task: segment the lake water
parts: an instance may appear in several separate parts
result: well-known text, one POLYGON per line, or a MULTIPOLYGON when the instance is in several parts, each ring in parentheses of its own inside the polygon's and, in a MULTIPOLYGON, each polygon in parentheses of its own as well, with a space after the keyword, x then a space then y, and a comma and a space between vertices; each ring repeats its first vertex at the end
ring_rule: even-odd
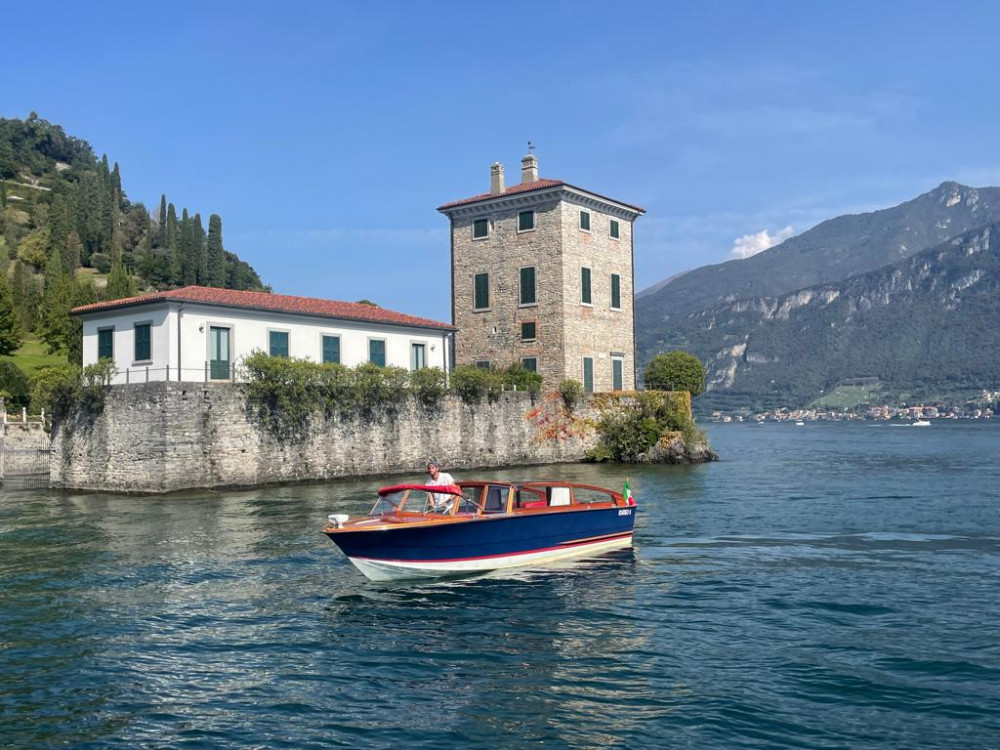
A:
MULTIPOLYGON (((447 748, 998 748, 1000 732, 1000 425, 937 422, 928 430, 865 424, 712 425, 709 435, 724 460, 708 466, 628 468, 639 507, 634 550, 560 568, 440 583, 374 584, 363 579, 320 532, 327 513, 367 511, 377 480, 150 498, 41 492, 0 495, 0 747, 159 748, 447 748)), ((625 468, 583 465, 504 472, 506 476, 559 477, 621 487, 625 468)))

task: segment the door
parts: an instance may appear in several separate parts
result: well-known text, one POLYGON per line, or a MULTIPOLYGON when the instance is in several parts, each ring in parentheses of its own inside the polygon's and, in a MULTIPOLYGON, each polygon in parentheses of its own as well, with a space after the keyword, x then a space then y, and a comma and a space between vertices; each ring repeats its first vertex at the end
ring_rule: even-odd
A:
POLYGON ((231 364, 230 329, 223 327, 210 327, 210 377, 214 380, 226 380, 231 378, 231 364))
POLYGON ((424 344, 415 344, 417 343, 411 345, 411 370, 418 370, 426 367, 426 350, 424 344))

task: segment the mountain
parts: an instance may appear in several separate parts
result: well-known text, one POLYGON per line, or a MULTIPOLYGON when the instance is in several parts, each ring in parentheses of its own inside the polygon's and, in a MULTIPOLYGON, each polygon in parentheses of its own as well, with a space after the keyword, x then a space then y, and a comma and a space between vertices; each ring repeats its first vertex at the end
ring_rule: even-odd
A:
POLYGON ((826 221, 807 231, 752 257, 699 268, 684 274, 650 293, 636 297, 637 343, 645 361, 652 355, 662 332, 671 328, 677 317, 718 304, 739 299, 780 296, 803 288, 839 280, 893 263, 972 229, 1000 219, 1000 188, 973 188, 946 181, 932 191, 894 207, 869 213, 842 216, 826 221))
POLYGON ((839 385, 862 378, 879 384, 884 393, 927 399, 984 388, 1000 388, 1000 224, 995 221, 895 263, 833 283, 816 285, 775 297, 753 297, 719 304, 676 318, 664 334, 665 348, 683 348, 701 357, 709 372, 708 391, 701 398, 700 409, 748 407, 758 409, 805 405, 839 385))

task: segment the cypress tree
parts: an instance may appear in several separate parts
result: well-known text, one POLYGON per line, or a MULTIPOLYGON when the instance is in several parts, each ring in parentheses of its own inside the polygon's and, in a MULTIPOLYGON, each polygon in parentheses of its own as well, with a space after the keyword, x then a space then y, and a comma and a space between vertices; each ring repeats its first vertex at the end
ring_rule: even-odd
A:
POLYGON ((113 300, 136 296, 137 292, 135 284, 133 279, 121 262, 114 264, 108 277, 105 295, 105 299, 109 300, 113 300))
POLYGON ((205 285, 208 274, 205 249, 205 235, 200 214, 196 213, 193 220, 192 237, 192 252, 196 262, 196 283, 205 285))
POLYGON ((70 322, 69 312, 73 306, 73 282, 63 270, 61 260, 58 255, 53 254, 46 268, 44 291, 42 296, 40 320, 38 322, 38 332, 40 337, 46 344, 50 354, 68 350, 70 322))
POLYGON ((10 289, 8 285, 6 273, 0 273, 0 355, 11 354, 20 348, 23 336, 23 331, 19 316, 15 309, 10 289))
MULTIPOLYGON (((71 364, 82 366, 82 355, 83 325, 81 320, 69 316, 69 322, 67 333, 67 349, 68 359, 71 364)), ((87 278, 86 280, 75 282, 73 292, 72 308, 100 301, 94 284, 87 278)))
POLYGON ((167 215, 165 227, 164 242, 163 246, 170 249, 172 253, 176 249, 177 243, 177 234, 178 226, 176 211, 173 203, 169 203, 167 210, 167 215))
POLYGON ((161 194, 161 199, 157 218, 158 222, 158 230, 156 234, 156 240, 153 244, 154 247, 159 246, 165 246, 166 240, 167 203, 165 194, 161 194))
POLYGON ((222 229, 221 218, 216 214, 211 214, 209 221, 209 228, 205 248, 207 277, 204 283, 208 286, 223 288, 226 286, 227 277, 226 260, 222 240, 222 229))
POLYGON ((79 236, 75 230, 70 233, 66 239, 65 248, 65 253, 63 257, 63 267, 72 273, 81 266, 81 244, 79 236))
POLYGON ((20 260, 14 262, 10 285, 11 297, 15 310, 19 316, 22 326, 27 329, 26 303, 27 299, 26 279, 24 265, 20 260))
POLYGON ((115 161, 111 175, 112 182, 112 186, 119 201, 122 191, 122 187, 120 171, 118 162, 115 161))

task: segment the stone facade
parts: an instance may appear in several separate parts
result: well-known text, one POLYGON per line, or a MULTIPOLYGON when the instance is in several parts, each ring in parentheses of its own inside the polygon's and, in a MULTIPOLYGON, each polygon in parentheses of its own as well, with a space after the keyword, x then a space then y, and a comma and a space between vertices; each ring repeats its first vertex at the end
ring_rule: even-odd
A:
POLYGON ((523 183, 505 190, 494 165, 491 193, 439 208, 451 219, 453 324, 457 327, 455 361, 458 365, 486 362, 501 368, 533 357, 548 389, 567 377, 584 382, 584 357, 593 362, 593 391, 613 391, 613 359, 621 360, 621 390, 632 390, 635 386, 633 291, 633 222, 643 211, 559 181, 538 179, 535 158, 525 157, 523 183), (535 302, 523 301, 521 295, 522 268, 535 268, 535 302), (482 309, 475 309, 476 275, 488 273, 489 305, 482 309), (591 303, 584 303, 582 296, 583 268, 590 269, 591 303), (527 230, 518 225, 520 212, 534 211, 534 228, 527 230), (612 309, 612 273, 619 278, 619 308, 612 309), (523 323, 535 323, 535 340, 522 339, 523 323), (581 212, 586 212, 590 230, 581 227, 581 212), (617 237, 612 237, 612 221, 617 223, 617 237))
MULTIPOLYGON (((324 480, 341 477, 402 473, 422 477, 429 455, 451 470, 580 461, 596 443, 596 435, 539 442, 536 425, 526 416, 536 403, 528 393, 504 393, 495 401, 471 405, 449 396, 430 411, 411 401, 395 416, 374 420, 316 421, 302 442, 279 441, 248 416, 241 387, 229 384, 199 385, 173 382, 115 386, 109 389, 103 410, 94 418, 65 419, 54 428, 50 479, 55 487, 116 492, 152 493, 188 489, 324 480)), ((580 416, 596 416, 584 408, 580 416)))

